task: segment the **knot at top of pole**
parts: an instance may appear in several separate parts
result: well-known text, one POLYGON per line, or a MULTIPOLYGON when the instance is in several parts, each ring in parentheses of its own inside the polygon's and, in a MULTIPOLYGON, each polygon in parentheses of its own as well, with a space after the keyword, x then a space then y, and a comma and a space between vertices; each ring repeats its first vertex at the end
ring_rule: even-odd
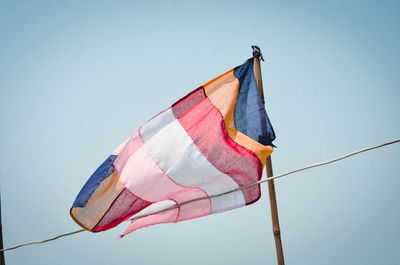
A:
POLYGON ((251 47, 253 51, 253 57, 255 57, 259 56, 260 58, 260 60, 264 61, 263 56, 261 52, 261 50, 258 46, 254 45, 251 46, 251 47))

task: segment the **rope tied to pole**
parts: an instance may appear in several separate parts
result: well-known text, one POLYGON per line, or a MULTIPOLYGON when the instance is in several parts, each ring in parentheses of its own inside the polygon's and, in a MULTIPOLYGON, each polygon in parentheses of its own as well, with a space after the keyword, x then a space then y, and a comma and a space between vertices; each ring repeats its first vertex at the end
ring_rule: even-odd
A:
POLYGON ((261 61, 264 61, 263 54, 262 56, 261 50, 258 46, 254 45, 251 46, 251 47, 253 51, 253 57, 257 57, 259 56, 261 61))

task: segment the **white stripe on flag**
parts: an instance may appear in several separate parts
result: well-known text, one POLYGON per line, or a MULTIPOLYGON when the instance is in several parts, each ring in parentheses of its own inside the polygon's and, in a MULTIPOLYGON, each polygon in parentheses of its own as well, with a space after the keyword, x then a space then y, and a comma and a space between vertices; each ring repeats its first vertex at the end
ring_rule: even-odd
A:
MULTIPOLYGON (((202 189, 209 195, 216 194, 238 188, 237 184, 232 178, 215 168, 201 152, 194 143, 175 117, 170 108, 161 113, 140 128, 140 133, 153 158, 172 180, 181 185, 187 187, 197 187, 202 189)), ((211 199, 211 212, 214 213, 240 207, 245 205, 245 201, 242 190, 223 196, 211 199)))

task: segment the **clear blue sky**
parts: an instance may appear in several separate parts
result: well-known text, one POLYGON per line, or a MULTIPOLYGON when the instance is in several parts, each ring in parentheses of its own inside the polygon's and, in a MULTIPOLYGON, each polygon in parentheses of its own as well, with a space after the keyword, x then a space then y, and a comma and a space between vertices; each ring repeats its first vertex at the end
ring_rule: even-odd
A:
MULTIPOLYGON (((250 46, 255 43, 261 47, 265 58, 262 69, 268 112, 277 134, 276 149, 272 157, 275 174, 311 163, 327 159, 365 147, 400 137, 400 52, 400 1, 250 1, 49 1, 0 1, 0 121, 0 179, 2 202, 4 242, 6 247, 79 229, 69 216, 69 209, 77 194, 90 175, 112 150, 152 116, 192 90, 218 75, 244 62, 251 54, 250 46)), ((277 180, 276 185, 284 251, 287 264, 400 264, 399 248, 400 146, 394 145, 321 168, 311 170, 277 180)), ((232 211, 180 223, 159 225, 137 231, 121 240, 116 239, 127 224, 103 233, 93 234, 86 232, 46 244, 28 247, 6 252, 6 264, 177 264, 274 264, 276 260, 266 188, 264 184, 262 199, 253 205, 232 211)))

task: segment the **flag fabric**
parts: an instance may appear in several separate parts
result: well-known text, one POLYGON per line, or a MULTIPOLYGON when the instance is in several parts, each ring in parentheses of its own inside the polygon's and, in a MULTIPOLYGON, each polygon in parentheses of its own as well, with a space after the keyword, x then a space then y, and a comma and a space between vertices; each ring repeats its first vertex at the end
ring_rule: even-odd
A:
MULTIPOLYGON (((266 159, 272 152, 275 135, 260 96, 255 76, 254 57, 249 59, 243 64, 223 74, 193 91, 145 123, 112 153, 98 168, 83 187, 72 206, 69 214, 79 225, 89 231, 96 232, 107 230, 132 217, 165 209, 183 202, 232 190, 260 180, 266 159)), ((159 223, 173 223, 208 215, 251 204, 258 200, 261 194, 259 184, 251 187, 218 197, 193 202, 164 212, 151 215, 132 221, 124 235, 140 228, 159 223)))

